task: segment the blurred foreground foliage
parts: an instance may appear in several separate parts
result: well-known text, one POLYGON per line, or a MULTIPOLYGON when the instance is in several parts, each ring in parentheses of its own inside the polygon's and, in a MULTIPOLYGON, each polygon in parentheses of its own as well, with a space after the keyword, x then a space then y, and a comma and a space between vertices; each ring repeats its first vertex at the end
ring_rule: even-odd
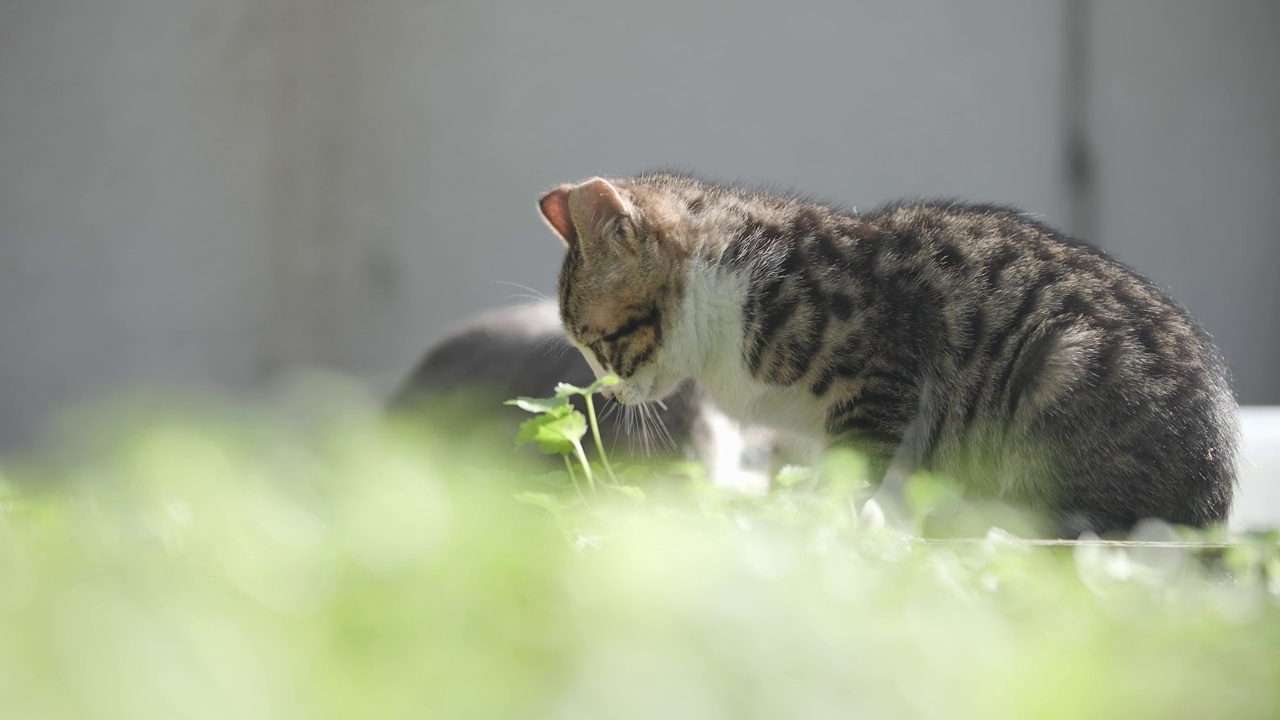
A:
POLYGON ((223 413, 124 412, 90 442, 57 445, 0 470, 0 718, 646 718, 1275 718, 1280 712, 1280 568, 1273 541, 1242 545, 1212 568, 1182 551, 1031 547, 999 532, 971 543, 926 543, 893 533, 859 530, 844 487, 818 489, 793 474, 784 487, 763 498, 734 497, 705 485, 696 466, 677 466, 658 473, 618 469, 628 490, 584 498, 555 473, 514 463, 511 443, 458 442, 456 434, 382 420, 369 409, 286 423, 223 413))

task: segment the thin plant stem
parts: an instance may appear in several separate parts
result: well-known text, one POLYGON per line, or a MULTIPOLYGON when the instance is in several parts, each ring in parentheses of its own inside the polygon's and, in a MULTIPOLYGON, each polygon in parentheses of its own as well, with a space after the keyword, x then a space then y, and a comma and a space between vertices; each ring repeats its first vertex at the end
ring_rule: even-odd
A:
POLYGON ((593 499, 598 497, 594 477, 584 450, 580 442, 574 441, 573 445, 578 459, 584 470, 593 499))
POLYGON ((586 394, 586 401, 588 412, 588 417, 594 441, 602 463, 611 481, 614 485, 618 485, 619 482, 612 469, 604 449, 598 426, 596 414, 594 407, 592 394, 586 394))
POLYGON ((586 498, 581 489, 581 485, 573 468, 570 458, 566 455, 562 455, 563 460, 564 460, 567 472, 571 480, 577 494, 584 503, 587 502, 586 498))

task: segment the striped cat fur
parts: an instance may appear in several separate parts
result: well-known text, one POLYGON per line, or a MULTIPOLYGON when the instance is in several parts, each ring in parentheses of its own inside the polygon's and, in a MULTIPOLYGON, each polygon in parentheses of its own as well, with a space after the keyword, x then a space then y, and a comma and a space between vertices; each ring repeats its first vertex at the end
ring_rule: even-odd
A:
POLYGON ((1038 515, 1051 534, 1121 531, 1148 517, 1200 528, 1226 519, 1234 487, 1238 419, 1223 360, 1207 335, 1182 308, 1150 282, 1097 249, 1008 207, 952 202, 895 203, 861 215, 805 199, 707 182, 682 174, 657 173, 617 179, 596 178, 552 190, 539 201, 542 216, 567 246, 558 285, 560 314, 566 333, 597 375, 612 371, 624 380, 613 392, 624 404, 660 400, 690 378, 731 418, 866 452, 885 492, 897 491, 915 471, 928 470, 956 480, 970 497, 997 498, 1038 515))

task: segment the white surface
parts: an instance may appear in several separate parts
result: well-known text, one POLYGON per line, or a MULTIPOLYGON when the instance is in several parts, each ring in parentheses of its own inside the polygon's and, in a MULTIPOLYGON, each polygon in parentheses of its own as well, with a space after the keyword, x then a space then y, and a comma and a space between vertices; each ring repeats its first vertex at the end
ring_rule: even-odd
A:
POLYGON ((1239 530, 1280 528, 1280 406, 1246 407, 1241 409, 1242 429, 1242 453, 1239 475, 1240 479, 1230 523, 1231 527, 1239 530))

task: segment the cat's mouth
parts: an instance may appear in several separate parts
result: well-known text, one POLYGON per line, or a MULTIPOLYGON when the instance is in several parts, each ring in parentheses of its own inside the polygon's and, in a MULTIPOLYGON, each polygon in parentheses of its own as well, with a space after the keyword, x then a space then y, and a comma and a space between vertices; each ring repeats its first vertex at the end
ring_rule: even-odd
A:
POLYGON ((622 379, 617 385, 602 389, 602 394, 624 405, 636 405, 663 400, 675 392, 681 382, 679 378, 669 378, 655 372, 654 374, 638 374, 629 379, 622 379))
MULTIPOLYGON (((660 382, 659 375, 652 365, 641 369, 628 378, 619 378, 618 384, 600 389, 601 396, 626 405, 636 405, 661 399, 673 392, 678 383, 670 383, 660 382)), ((579 350, 597 379, 610 375, 616 375, 612 368, 601 363, 592 351, 575 342, 574 344, 579 350)))
POLYGON ((654 378, 649 378, 647 382, 643 381, 638 382, 634 379, 624 379, 615 385, 603 388, 600 393, 604 396, 625 405, 636 405, 650 401, 650 393, 654 378))

